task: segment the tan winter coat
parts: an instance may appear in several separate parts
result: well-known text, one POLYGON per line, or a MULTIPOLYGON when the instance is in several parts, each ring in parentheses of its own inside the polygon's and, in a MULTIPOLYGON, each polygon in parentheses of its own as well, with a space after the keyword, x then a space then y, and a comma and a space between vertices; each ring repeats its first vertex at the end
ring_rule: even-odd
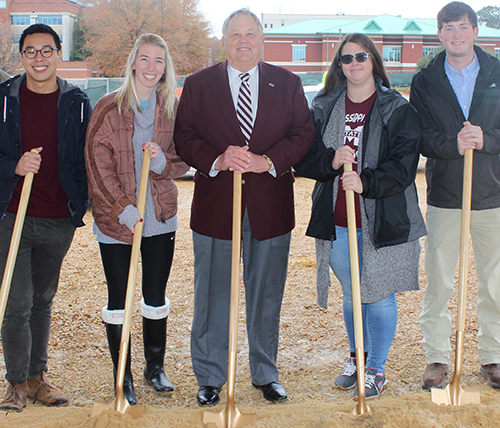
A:
MULTIPOLYGON (((125 102, 120 115, 114 100, 116 94, 109 94, 101 99, 95 107, 88 126, 85 149, 85 157, 89 189, 89 197, 95 222, 103 233, 123 242, 132 243, 133 235, 127 227, 119 223, 118 216, 128 204, 136 205, 136 183, 132 139, 134 131, 134 112, 126 107, 125 102)), ((157 94, 153 141, 159 145, 166 156, 167 164, 163 175, 150 172, 150 184, 158 221, 164 222, 176 214, 178 192, 173 179, 183 175, 189 168, 176 154, 173 138, 174 119, 167 119, 163 112, 163 100, 157 94)))

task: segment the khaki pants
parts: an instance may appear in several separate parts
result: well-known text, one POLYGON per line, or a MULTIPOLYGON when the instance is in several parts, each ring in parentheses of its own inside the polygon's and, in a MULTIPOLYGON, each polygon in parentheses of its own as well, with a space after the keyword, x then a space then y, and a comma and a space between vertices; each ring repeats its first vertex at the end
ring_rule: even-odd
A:
MULTIPOLYGON (((427 228, 428 232, 425 249, 425 266, 427 281, 422 311, 419 322, 424 337, 422 343, 429 363, 449 363, 451 348, 449 339, 451 332, 451 316, 448 307, 450 299, 454 291, 454 280, 459 254, 461 213, 461 209, 445 209, 428 206, 427 213, 427 228)), ((500 363, 500 208, 471 212, 471 232, 478 283, 477 315, 479 323, 478 348, 480 364, 500 363)), ((475 313, 468 310, 467 317, 475 317, 475 313)))

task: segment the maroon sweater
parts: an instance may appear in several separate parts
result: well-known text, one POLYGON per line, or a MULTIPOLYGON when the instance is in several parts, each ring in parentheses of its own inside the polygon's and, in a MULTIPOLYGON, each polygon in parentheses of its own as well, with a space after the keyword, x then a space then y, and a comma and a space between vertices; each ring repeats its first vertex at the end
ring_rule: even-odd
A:
MULTIPOLYGON (((20 88, 21 138, 23 153, 34 148, 43 147, 41 164, 38 174, 35 175, 27 211, 27 216, 49 218, 69 218, 68 199, 61 182, 58 170, 58 145, 57 122, 57 107, 59 90, 49 94, 39 94, 30 90, 23 84, 20 88)), ((13 213, 17 212, 23 181, 21 180, 16 186, 7 211, 13 213)))

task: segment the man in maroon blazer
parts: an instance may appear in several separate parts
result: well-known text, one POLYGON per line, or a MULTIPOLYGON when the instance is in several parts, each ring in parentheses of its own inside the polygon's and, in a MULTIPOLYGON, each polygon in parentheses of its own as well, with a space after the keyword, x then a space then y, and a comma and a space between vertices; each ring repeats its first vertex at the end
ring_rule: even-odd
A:
POLYGON ((227 61, 200 71, 186 79, 178 110, 174 138, 178 154, 187 163, 197 169, 191 219, 195 260, 194 274, 195 292, 191 347, 193 368, 200 387, 197 396, 199 406, 218 403, 220 390, 227 378, 228 336, 230 290, 233 173, 243 173, 243 218, 242 231, 244 274, 250 366, 253 385, 262 391, 266 400, 279 401, 287 398, 286 390, 280 385, 276 363, 279 337, 280 311, 286 278, 291 232, 294 226, 293 174, 291 167, 303 158, 312 143, 315 131, 300 79, 288 71, 260 61, 264 38, 262 26, 257 17, 247 9, 240 9, 229 16, 223 27, 223 40, 227 61))

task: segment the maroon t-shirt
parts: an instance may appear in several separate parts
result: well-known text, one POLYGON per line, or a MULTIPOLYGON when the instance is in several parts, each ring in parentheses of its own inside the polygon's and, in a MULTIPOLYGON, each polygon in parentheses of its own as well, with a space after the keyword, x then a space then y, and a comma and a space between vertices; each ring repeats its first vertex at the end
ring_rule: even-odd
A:
MULTIPOLYGON (((43 147, 41 165, 39 171, 34 178, 27 211, 27 216, 49 218, 69 218, 68 198, 60 179, 58 169, 58 144, 57 121, 57 106, 59 94, 59 89, 53 93, 45 94, 36 93, 28 89, 24 83, 20 88, 21 140, 23 153, 34 148, 43 147)), ((16 186, 7 211, 13 213, 17 212, 23 181, 22 179, 16 186)))
MULTIPOLYGON (((353 171, 357 171, 358 148, 360 139, 367 116, 376 98, 376 90, 371 97, 360 103, 356 103, 350 100, 346 92, 345 101, 345 121, 344 144, 349 146, 355 150, 355 160, 353 166, 353 171)), ((335 222, 336 226, 347 227, 347 214, 345 193, 342 189, 340 182, 334 212, 335 222)), ((359 195, 355 193, 355 202, 356 222, 357 228, 361 227, 361 219, 359 199, 359 195)))

